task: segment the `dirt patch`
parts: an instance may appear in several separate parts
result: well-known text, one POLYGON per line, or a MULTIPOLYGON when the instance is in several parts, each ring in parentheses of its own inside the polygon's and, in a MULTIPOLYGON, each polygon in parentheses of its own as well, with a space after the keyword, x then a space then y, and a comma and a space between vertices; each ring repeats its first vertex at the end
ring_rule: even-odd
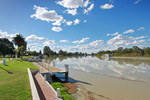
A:
POLYGON ((69 83, 64 83, 64 85, 65 89, 69 92, 67 93, 75 93, 77 91, 77 87, 76 84, 68 82, 69 83))

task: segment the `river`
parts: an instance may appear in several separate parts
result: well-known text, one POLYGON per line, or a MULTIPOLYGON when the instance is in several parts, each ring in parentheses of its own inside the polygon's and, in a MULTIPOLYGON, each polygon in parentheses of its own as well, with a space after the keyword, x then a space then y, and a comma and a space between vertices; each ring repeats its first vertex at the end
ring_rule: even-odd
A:
POLYGON ((52 65, 52 61, 55 61, 56 66, 60 68, 64 69, 64 64, 68 64, 69 66, 69 81, 75 83, 78 87, 77 92, 72 95, 78 100, 149 100, 150 98, 150 59, 148 58, 113 58, 109 60, 103 60, 96 57, 86 56, 88 57, 69 57, 71 58, 64 57, 52 59, 53 58, 49 59, 52 65))

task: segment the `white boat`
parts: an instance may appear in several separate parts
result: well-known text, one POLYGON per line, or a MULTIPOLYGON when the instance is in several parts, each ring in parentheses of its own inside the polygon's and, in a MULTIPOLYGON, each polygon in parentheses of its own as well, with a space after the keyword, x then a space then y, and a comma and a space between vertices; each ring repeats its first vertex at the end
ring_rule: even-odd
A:
POLYGON ((113 56, 109 54, 105 54, 100 57, 105 60, 108 60, 113 56))

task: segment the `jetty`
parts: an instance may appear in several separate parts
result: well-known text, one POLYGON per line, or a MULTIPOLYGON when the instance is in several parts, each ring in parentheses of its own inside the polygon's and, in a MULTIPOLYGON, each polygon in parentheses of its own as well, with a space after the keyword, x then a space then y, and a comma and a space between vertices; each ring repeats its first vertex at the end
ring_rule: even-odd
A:
POLYGON ((47 81, 51 83, 52 81, 51 76, 55 74, 65 74, 65 80, 67 83, 68 79, 68 70, 69 72, 68 66, 69 65, 65 64, 65 70, 59 68, 55 66, 55 64, 53 61, 53 66, 48 63, 40 62, 33 62, 33 64, 39 68, 39 72, 44 76, 47 81))

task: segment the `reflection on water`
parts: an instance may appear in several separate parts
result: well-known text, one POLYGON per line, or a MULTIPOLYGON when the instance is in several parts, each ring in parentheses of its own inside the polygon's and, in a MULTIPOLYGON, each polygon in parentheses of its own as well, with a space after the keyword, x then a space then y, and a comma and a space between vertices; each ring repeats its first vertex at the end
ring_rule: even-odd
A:
POLYGON ((113 58, 107 61, 105 60, 100 59, 96 57, 93 57, 89 56, 87 57, 68 57, 50 58, 47 61, 51 60, 50 61, 51 64, 55 61, 57 67, 64 68, 64 64, 69 64, 69 69, 73 71, 73 70, 85 72, 100 75, 104 75, 116 78, 133 81, 146 82, 150 82, 150 60, 146 59, 147 60, 141 59, 129 59, 117 58, 113 58))

